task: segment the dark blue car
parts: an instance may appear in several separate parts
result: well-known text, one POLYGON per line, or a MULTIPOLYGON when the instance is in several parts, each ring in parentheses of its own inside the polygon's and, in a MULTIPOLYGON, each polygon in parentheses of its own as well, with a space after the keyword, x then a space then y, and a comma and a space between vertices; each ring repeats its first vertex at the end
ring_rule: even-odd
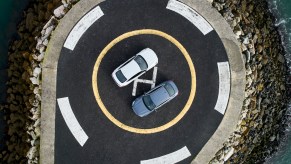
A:
POLYGON ((146 116, 154 111, 171 100, 178 95, 178 89, 174 82, 172 81, 168 81, 164 82, 152 89, 148 92, 141 96, 135 99, 132 104, 132 108, 135 113, 139 116, 142 117, 146 116))

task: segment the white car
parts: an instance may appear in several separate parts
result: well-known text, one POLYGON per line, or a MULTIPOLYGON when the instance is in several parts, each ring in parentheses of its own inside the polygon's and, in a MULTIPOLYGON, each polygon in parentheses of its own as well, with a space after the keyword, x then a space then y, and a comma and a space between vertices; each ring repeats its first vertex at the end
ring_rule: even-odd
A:
POLYGON ((156 65, 158 64, 158 58, 156 54, 153 50, 149 48, 145 48, 140 52, 115 69, 112 74, 112 76, 114 80, 119 87, 123 87, 131 83, 131 82, 139 77, 147 71, 152 68, 156 65))

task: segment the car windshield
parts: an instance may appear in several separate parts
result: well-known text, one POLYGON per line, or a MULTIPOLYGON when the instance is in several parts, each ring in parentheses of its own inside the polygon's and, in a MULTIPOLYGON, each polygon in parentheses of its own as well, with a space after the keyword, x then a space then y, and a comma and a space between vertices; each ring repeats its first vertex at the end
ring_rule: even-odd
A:
POLYGON ((147 68, 147 64, 143 57, 142 58, 139 54, 134 60, 136 61, 139 66, 141 70, 146 70, 147 68))
POLYGON ((153 103, 153 102, 149 95, 143 97, 143 101, 148 109, 151 111, 157 106, 153 103))
POLYGON ((120 70, 116 72, 116 76, 121 83, 125 82, 127 79, 126 78, 121 71, 122 70, 120 70))
POLYGON ((171 85, 167 83, 165 86, 165 88, 170 96, 173 96, 175 94, 175 90, 174 89, 171 85))

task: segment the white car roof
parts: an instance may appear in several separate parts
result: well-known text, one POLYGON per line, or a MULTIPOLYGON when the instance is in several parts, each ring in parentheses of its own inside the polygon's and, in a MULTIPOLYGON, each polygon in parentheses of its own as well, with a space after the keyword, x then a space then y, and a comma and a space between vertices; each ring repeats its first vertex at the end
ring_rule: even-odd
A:
POLYGON ((131 78, 135 75, 141 71, 141 70, 138 64, 133 60, 131 61, 120 69, 126 78, 129 79, 131 78))

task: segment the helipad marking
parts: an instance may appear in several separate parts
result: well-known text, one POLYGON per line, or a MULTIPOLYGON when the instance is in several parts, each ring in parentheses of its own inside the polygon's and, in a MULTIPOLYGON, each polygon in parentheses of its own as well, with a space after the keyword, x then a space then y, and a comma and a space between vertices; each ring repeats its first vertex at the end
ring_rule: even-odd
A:
POLYGON ((172 153, 166 155, 151 159, 145 160, 140 161, 140 164, 173 164, 181 161, 191 156, 191 154, 187 147, 185 145, 184 147, 172 153))
POLYGON ((67 38, 65 42, 64 47, 65 47, 73 51, 76 45, 81 37, 90 26, 96 21, 104 15, 103 11, 101 9, 99 6, 97 6, 85 15, 74 27, 67 38))
POLYGON ((107 118, 117 126, 127 131, 135 133, 144 134, 148 134, 160 132, 167 129, 171 127, 181 120, 185 115, 190 108, 194 99, 196 91, 196 74, 195 70, 194 65, 190 56, 187 51, 180 42, 179 43, 176 39, 169 35, 163 32, 157 30, 149 29, 143 29, 141 30, 137 30, 125 33, 116 38, 107 45, 101 52, 98 57, 96 61, 93 69, 92 80, 92 85, 95 98, 100 108, 107 118), (134 36, 141 35, 146 35, 144 34, 151 35, 156 35, 165 38, 176 46, 177 46, 185 58, 188 64, 190 70, 191 76, 191 88, 190 92, 189 97, 184 107, 178 115, 173 119, 169 122, 161 126, 153 128, 145 129, 137 128, 129 126, 124 124, 118 120, 113 116, 111 114, 106 108, 101 99, 98 88, 98 82, 97 77, 100 64, 103 58, 107 53, 114 45, 127 38, 134 36))
POLYGON ((193 9, 186 5, 176 0, 169 0, 166 8, 175 12, 181 15, 187 19, 194 25, 205 35, 212 31, 213 29, 211 25, 199 14, 193 9))
POLYGON ((138 79, 134 80, 132 95, 132 96, 136 96, 136 92, 137 86, 138 83, 142 83, 151 84, 151 89, 155 87, 157 72, 157 67, 154 67, 153 73, 153 77, 152 80, 140 79, 138 79))
POLYGON ((230 90, 230 76, 229 63, 227 62, 219 62, 217 63, 219 75, 219 92, 217 101, 215 106, 215 110, 216 110, 222 114, 224 115, 228 102, 229 98, 230 90))
POLYGON ((57 101, 62 115, 68 127, 75 138, 79 143, 82 147, 85 144, 88 138, 87 134, 84 131, 77 120, 74 114, 70 105, 70 103, 68 97, 63 97, 65 98, 58 98, 57 101))

